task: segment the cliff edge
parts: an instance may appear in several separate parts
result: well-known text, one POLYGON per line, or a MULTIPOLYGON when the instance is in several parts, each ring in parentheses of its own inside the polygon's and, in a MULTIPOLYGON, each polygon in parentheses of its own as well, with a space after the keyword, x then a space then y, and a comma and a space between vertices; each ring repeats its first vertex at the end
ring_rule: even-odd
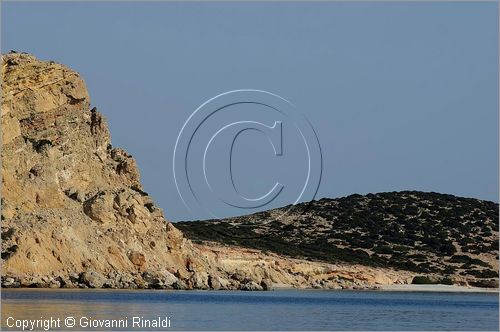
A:
POLYGON ((193 275, 198 271, 203 271, 204 279, 217 275, 207 261, 175 227, 165 219, 162 211, 143 189, 135 159, 125 151, 112 146, 106 119, 94 108, 90 109, 90 98, 84 82, 78 73, 62 65, 52 62, 43 62, 28 54, 10 53, 2 57, 2 89, 3 95, 1 111, 2 147, 2 276, 13 284, 45 287, 82 284, 123 288, 140 286, 156 278, 156 284, 167 284, 176 288, 207 287, 207 280, 200 282, 193 275))

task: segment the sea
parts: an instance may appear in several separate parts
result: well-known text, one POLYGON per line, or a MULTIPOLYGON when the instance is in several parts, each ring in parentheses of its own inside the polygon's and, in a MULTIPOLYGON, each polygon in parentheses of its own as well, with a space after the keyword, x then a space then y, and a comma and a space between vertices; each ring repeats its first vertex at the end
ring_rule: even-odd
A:
POLYGON ((115 290, 61 289, 54 290, 40 289, 3 289, 1 293, 1 322, 2 330, 146 330, 372 330, 427 330, 499 331, 499 293, 420 292, 333 290, 280 290, 265 292, 221 291, 115 290))

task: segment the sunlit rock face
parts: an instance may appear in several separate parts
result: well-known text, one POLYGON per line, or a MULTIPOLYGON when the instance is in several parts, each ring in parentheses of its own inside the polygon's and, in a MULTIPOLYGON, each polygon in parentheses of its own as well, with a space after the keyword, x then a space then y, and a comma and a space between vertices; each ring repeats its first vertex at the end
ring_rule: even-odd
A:
MULTIPOLYGON (((195 262, 199 270, 211 272, 209 264, 172 224, 168 223, 149 195, 143 190, 135 160, 124 150, 112 147, 106 119, 91 104, 85 83, 78 73, 60 64, 42 61, 29 54, 11 53, 2 57, 3 96, 1 112, 2 144, 2 244, 3 276, 12 276, 28 284, 31 279, 43 284, 37 276, 45 276, 49 279, 60 277, 69 283, 72 275, 93 271, 105 277, 127 274, 131 280, 122 282, 125 286, 148 270, 157 274, 185 276, 187 282, 192 273, 187 268, 188 262, 195 262)), ((113 283, 119 288, 120 280, 113 283)), ((74 284, 85 281, 77 280, 74 284)))

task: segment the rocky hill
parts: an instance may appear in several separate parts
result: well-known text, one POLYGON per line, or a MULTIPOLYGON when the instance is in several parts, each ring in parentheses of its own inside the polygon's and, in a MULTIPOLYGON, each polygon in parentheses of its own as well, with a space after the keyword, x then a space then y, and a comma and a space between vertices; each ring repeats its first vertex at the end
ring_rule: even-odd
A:
POLYGON ((448 281, 453 280, 479 285, 498 285, 499 204, 491 202, 442 194, 406 191, 352 196, 336 199, 324 199, 240 217, 226 219, 175 223, 176 227, 183 231, 186 236, 199 243, 214 243, 252 248, 296 258, 332 263, 347 263, 404 270, 448 281), (289 212, 282 218, 283 213, 290 208, 289 212))

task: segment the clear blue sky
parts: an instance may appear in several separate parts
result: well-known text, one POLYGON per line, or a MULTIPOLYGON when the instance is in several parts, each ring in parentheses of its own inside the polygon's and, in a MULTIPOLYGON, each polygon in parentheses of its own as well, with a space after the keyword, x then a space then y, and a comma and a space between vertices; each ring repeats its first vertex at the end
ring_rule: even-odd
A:
MULTIPOLYGON (((2 3, 2 53, 12 49, 29 52, 42 59, 58 61, 79 71, 86 81, 94 105, 108 118, 114 145, 125 148, 137 159, 145 187, 171 220, 207 218, 202 213, 192 214, 185 208, 177 194, 172 175, 172 155, 177 135, 187 117, 204 101, 222 92, 240 88, 255 88, 274 92, 292 101, 316 129, 323 151, 323 178, 317 197, 337 197, 349 194, 401 190, 434 191, 498 201, 498 3, 256 3, 43 3, 2 3)), ((269 186, 269 179, 262 175, 271 159, 265 144, 253 144, 261 138, 248 135, 239 142, 244 153, 235 160, 236 173, 246 175, 239 178, 238 188, 249 196, 261 193, 269 186)), ((293 174, 293 163, 280 172, 293 174)), ((224 215, 235 213, 229 208, 224 215)))

